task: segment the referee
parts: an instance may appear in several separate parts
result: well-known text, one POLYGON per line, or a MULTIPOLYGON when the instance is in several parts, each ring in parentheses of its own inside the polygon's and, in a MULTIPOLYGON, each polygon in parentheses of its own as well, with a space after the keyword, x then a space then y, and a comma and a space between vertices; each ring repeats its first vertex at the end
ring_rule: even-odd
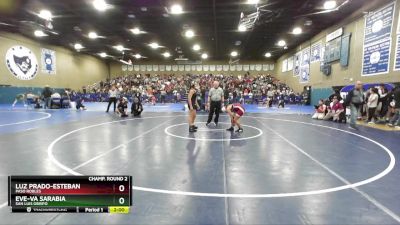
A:
POLYGON ((207 105, 209 109, 209 116, 206 124, 207 126, 211 123, 213 116, 213 115, 215 111, 215 115, 214 122, 216 127, 218 124, 219 115, 221 108, 221 106, 224 101, 224 95, 223 91, 221 87, 219 87, 219 83, 218 81, 214 81, 213 83, 213 87, 209 90, 208 97, 208 101, 207 105))

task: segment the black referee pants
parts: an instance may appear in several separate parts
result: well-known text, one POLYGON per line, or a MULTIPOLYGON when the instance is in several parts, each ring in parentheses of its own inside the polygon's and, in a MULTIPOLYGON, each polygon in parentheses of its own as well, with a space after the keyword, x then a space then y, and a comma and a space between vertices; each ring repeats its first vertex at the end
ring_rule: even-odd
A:
POLYGON ((112 103, 113 103, 114 109, 114 113, 116 109, 117 98, 115 97, 111 97, 110 96, 109 101, 107 108, 107 111, 105 112, 109 112, 109 109, 112 103))
POLYGON ((221 101, 211 101, 210 105, 209 114, 208 118, 207 123, 209 123, 213 120, 212 119, 215 112, 215 114, 214 122, 217 123, 218 123, 219 116, 221 108, 221 101))

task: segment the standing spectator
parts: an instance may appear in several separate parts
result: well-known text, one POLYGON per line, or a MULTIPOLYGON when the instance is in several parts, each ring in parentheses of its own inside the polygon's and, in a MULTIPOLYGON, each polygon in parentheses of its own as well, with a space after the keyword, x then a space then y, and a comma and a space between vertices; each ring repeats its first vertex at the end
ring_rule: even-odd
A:
POLYGON ((114 85, 113 85, 109 91, 109 101, 108 106, 106 111, 108 114, 110 106, 113 102, 114 109, 114 113, 116 111, 116 107, 118 91, 114 85))
POLYGON ((361 81, 357 81, 355 85, 355 88, 349 92, 347 96, 345 101, 345 105, 350 107, 351 116, 350 117, 350 128, 356 129, 356 121, 359 116, 359 112, 361 107, 363 104, 364 100, 363 87, 361 81))
POLYGON ((397 86, 395 90, 393 92, 392 97, 393 95, 394 107, 394 111, 395 109, 394 115, 390 121, 388 125, 389 126, 393 127, 394 126, 400 126, 400 86, 397 86))
POLYGON ((377 122, 376 110, 378 103, 379 97, 378 93, 378 89, 376 88, 371 88, 370 91, 371 92, 369 96, 367 104, 368 110, 368 120, 367 122, 371 124, 372 122, 373 124, 372 119, 374 119, 374 122, 377 122))
POLYGON ((213 85, 208 94, 208 100, 209 114, 208 119, 206 125, 207 126, 210 124, 214 114, 215 112, 215 116, 214 121, 216 127, 218 125, 219 115, 221 108, 221 106, 224 101, 224 93, 221 87, 219 87, 219 82, 214 80, 213 85))
POLYGON ((42 92, 42 94, 44 101, 44 109, 49 108, 51 108, 51 95, 53 94, 51 89, 50 89, 49 85, 46 85, 42 92))
POLYGON ((379 115, 380 119, 384 121, 388 111, 390 101, 389 103, 388 98, 388 91, 384 84, 380 84, 379 89, 379 102, 381 103, 381 107, 379 115))
POLYGON ((160 92, 160 102, 163 104, 167 103, 166 102, 166 97, 167 93, 165 89, 166 88, 162 88, 162 90, 160 92))

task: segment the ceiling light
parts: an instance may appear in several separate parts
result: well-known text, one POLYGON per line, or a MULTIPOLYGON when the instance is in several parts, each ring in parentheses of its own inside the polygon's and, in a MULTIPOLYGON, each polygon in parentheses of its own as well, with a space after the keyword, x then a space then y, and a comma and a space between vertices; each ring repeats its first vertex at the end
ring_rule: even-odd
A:
POLYGON ((238 27, 238 31, 241 32, 245 32, 247 30, 246 26, 245 26, 242 24, 241 23, 238 27))
POLYGON ((331 10, 335 8, 336 8, 337 3, 336 2, 335 0, 327 0, 329 1, 325 1, 324 5, 324 9, 327 10, 331 10))
POLYGON ((283 40, 281 40, 277 43, 279 44, 277 45, 282 47, 286 45, 286 42, 283 40))
POLYGON ((208 54, 204 53, 201 55, 202 60, 203 59, 207 59, 208 58, 208 54))
POLYGON ((80 43, 76 43, 74 46, 75 49, 78 50, 82 49, 83 47, 80 43))
POLYGON ((94 0, 93 3, 94 8, 99 11, 105 11, 108 7, 107 2, 106 4, 105 0, 94 0))
POLYGON ((265 57, 269 58, 273 55, 269 52, 267 52, 265 55, 265 57))
POLYGON ((190 29, 185 32, 185 36, 188 38, 192 38, 194 35, 194 31, 190 29))
POLYGON ((162 54, 165 58, 167 58, 171 56, 172 55, 168 52, 166 52, 162 54))
POLYGON ((158 43, 154 42, 148 45, 150 46, 150 47, 154 49, 156 49, 160 47, 158 43))
POLYGON ((175 4, 171 6, 171 14, 181 14, 183 13, 183 9, 181 5, 177 4, 175 4))
POLYGON ((130 30, 133 34, 137 35, 141 33, 141 30, 140 29, 136 27, 137 28, 134 28, 130 30))
POLYGON ((284 48, 285 50, 288 49, 288 46, 285 46, 284 48))
POLYGON ((40 37, 49 36, 46 34, 41 30, 36 30, 35 32, 34 30, 34 34, 36 37, 40 37))
POLYGON ((302 28, 299 27, 295 27, 292 32, 294 35, 298 35, 302 33, 302 28))
POLYGON ((233 57, 234 57, 238 56, 238 52, 237 51, 233 51, 229 54, 233 57))
POLYGON ((41 10, 38 16, 43 19, 47 20, 51 20, 52 18, 52 13, 50 11, 46 10, 41 10))
POLYGON ((199 44, 196 44, 193 46, 193 50, 196 51, 200 50, 201 48, 199 44))
POLYGON ((98 38, 98 37, 97 33, 93 32, 89 32, 88 36, 90 39, 94 39, 98 38))
POLYGON ((134 57, 137 59, 139 59, 143 57, 139 54, 135 54, 134 57))
POLYGON ((119 51, 123 51, 124 49, 125 48, 121 45, 118 45, 113 47, 119 51))
POLYGON ((98 54, 103 58, 107 57, 107 54, 104 52, 98 54))
POLYGON ((247 0, 247 4, 258 4, 259 2, 259 0, 247 0))

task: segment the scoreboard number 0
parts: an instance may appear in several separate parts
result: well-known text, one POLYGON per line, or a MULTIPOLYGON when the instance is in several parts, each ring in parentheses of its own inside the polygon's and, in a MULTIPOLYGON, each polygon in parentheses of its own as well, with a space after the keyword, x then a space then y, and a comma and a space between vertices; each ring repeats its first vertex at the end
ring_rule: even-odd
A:
POLYGON ((122 192, 124 192, 125 188, 125 186, 124 185, 120 185, 119 187, 119 191, 122 192))
POLYGON ((122 197, 119 198, 119 202, 122 206, 125 202, 125 199, 122 197))

